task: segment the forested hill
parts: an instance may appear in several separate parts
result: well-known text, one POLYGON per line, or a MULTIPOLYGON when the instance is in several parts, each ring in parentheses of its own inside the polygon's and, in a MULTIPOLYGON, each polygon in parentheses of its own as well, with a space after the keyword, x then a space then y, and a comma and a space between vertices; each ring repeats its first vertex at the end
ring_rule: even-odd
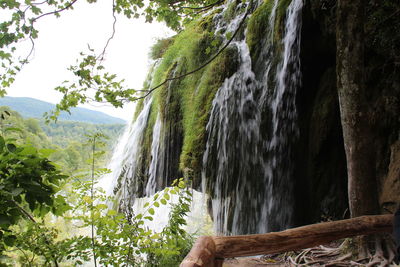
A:
MULTIPOLYGON (((42 118, 44 113, 55 109, 55 105, 47 102, 32 98, 24 97, 4 97, 0 99, 0 106, 7 106, 16 111, 22 116, 26 118, 42 118)), ((59 121, 71 121, 84 122, 98 124, 125 124, 126 122, 119 118, 113 117, 101 112, 77 107, 79 108, 71 108, 71 115, 66 112, 62 112, 59 117, 59 121)))
POLYGON ((97 163, 98 167, 105 167, 111 155, 112 148, 123 130, 124 124, 98 124, 68 121, 59 121, 56 123, 51 123, 47 124, 42 120, 35 118, 24 118, 17 112, 12 110, 8 107, 0 106, 0 134, 9 138, 15 138, 19 143, 30 144, 34 147, 40 149, 47 149, 54 150, 49 159, 62 166, 63 171, 69 174, 76 170, 88 168, 87 160, 89 159, 92 152, 91 148, 88 144, 90 137, 94 134, 102 134, 105 138, 101 138, 103 145, 98 145, 104 153, 103 157, 97 159, 97 163), (8 128, 18 130, 5 130, 8 128))

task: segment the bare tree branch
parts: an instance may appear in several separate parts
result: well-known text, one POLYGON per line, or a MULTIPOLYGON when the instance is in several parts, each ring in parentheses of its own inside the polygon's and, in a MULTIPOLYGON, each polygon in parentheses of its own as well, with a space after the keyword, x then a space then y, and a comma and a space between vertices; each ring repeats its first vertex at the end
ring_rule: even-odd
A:
POLYGON ((211 4, 205 6, 199 7, 193 7, 183 6, 178 9, 178 10, 185 9, 199 10, 204 11, 209 9, 223 2, 223 0, 219 0, 211 4))
POLYGON ((72 1, 63 8, 61 8, 61 9, 46 13, 40 15, 40 16, 33 18, 32 23, 32 24, 39 19, 43 17, 48 15, 57 14, 72 7, 78 0, 74 0, 72 1))
POLYGON ((97 60, 101 59, 100 60, 101 63, 104 59, 104 56, 109 45, 109 44, 114 37, 115 35, 116 29, 116 25, 117 19, 115 13, 115 0, 113 0, 112 16, 113 16, 112 32, 111 36, 107 39, 106 45, 104 47, 102 52, 97 58, 97 60))

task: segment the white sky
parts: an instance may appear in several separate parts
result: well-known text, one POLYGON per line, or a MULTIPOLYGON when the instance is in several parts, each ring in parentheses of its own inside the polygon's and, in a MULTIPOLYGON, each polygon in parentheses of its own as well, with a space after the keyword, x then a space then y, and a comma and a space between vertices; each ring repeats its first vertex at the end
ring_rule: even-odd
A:
MULTIPOLYGON (((77 1, 74 9, 62 13, 60 19, 53 16, 44 17, 36 23, 39 32, 39 37, 35 43, 35 53, 29 64, 25 66, 17 76, 13 86, 7 90, 8 96, 31 97, 53 103, 57 103, 61 98, 61 94, 52 89, 61 84, 63 80, 71 78, 66 68, 73 64, 81 51, 87 52, 88 43, 99 54, 112 32, 112 0, 100 0, 96 3, 90 5, 85 1, 77 1)), ((148 53, 151 46, 157 38, 162 38, 174 34, 161 23, 144 23, 143 19, 128 19, 123 16, 118 16, 115 36, 108 48, 104 64, 109 72, 117 74, 121 79, 125 78, 127 87, 141 89, 144 80, 149 66, 148 53)), ((133 115, 134 103, 126 104, 122 110, 97 104, 97 107, 89 104, 82 107, 98 110, 129 121, 133 115)))

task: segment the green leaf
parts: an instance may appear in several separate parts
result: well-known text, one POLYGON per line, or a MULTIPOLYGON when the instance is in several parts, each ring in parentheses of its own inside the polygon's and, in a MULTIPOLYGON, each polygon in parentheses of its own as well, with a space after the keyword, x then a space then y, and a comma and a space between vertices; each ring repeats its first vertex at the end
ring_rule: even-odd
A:
POLYGON ((151 208, 148 210, 149 214, 154 215, 155 213, 154 209, 152 208, 151 208))
POLYGON ((11 193, 12 196, 16 196, 22 193, 24 190, 23 188, 16 188, 12 190, 11 193))
POLYGON ((96 205, 96 208, 100 210, 103 210, 108 208, 109 207, 105 204, 100 204, 96 205))
POLYGON ((186 186, 185 182, 183 181, 179 181, 178 187, 182 189, 184 189, 186 186))
POLYGON ((3 150, 5 146, 5 142, 3 137, 1 135, 0 137, 0 152, 3 151, 3 150))
POLYGON ((9 127, 4 129, 6 130, 4 131, 14 132, 18 132, 23 133, 23 132, 20 128, 14 127, 9 127))
POLYGON ((46 158, 48 157, 55 152, 57 151, 53 149, 40 149, 39 152, 42 157, 46 157, 46 158))
POLYGON ((36 154, 37 150, 33 147, 31 146, 25 146, 21 152, 19 153, 22 155, 29 155, 36 154))
POLYGON ((108 210, 107 213, 108 216, 113 216, 117 214, 117 211, 113 210, 108 210))
POLYGON ((16 238, 16 236, 14 235, 8 235, 4 237, 4 243, 8 246, 13 246, 15 242, 16 238))
POLYGON ((0 225, 9 225, 11 222, 9 217, 4 215, 0 215, 0 225))
POLYGON ((149 216, 147 216, 143 218, 146 219, 150 221, 153 221, 153 217, 149 216))
POLYGON ((8 151, 13 153, 14 152, 16 151, 16 146, 13 144, 8 144, 6 145, 8 150, 8 151))

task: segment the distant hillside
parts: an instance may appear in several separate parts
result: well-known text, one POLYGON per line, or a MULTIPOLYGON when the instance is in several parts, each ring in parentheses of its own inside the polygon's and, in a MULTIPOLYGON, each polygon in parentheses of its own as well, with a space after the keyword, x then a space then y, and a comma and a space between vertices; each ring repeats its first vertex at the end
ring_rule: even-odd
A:
MULTIPOLYGON (((0 99, 0 106, 8 106, 12 109, 18 112, 22 116, 26 118, 42 118, 44 113, 53 110, 55 107, 55 105, 50 103, 32 98, 24 97, 4 97, 0 99)), ((97 124, 124 124, 127 122, 119 118, 113 117, 101 112, 77 107, 79 108, 71 108, 71 115, 66 112, 62 112, 59 117, 59 121, 72 121, 85 122, 97 124)))

